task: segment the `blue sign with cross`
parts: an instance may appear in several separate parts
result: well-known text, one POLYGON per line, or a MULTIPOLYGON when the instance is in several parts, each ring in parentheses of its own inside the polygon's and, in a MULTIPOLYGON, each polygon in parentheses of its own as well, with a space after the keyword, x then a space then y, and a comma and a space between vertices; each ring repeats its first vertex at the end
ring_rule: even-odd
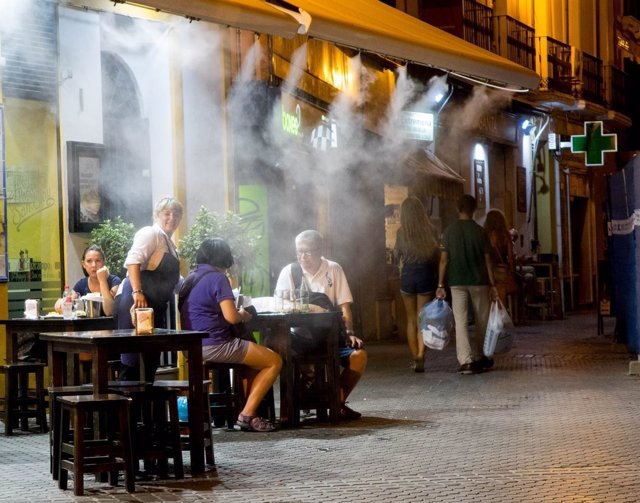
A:
POLYGON ((603 121, 584 122, 584 135, 571 135, 571 153, 585 153, 585 166, 602 166, 604 163, 604 152, 617 152, 617 134, 603 134, 603 121))

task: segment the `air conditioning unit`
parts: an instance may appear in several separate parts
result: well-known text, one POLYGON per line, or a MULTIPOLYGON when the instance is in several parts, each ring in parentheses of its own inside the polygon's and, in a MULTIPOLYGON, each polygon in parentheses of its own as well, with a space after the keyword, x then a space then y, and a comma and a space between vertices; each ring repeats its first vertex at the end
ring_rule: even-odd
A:
POLYGON ((582 81, 583 62, 582 51, 572 46, 571 49, 571 59, 572 77, 578 81, 582 81))

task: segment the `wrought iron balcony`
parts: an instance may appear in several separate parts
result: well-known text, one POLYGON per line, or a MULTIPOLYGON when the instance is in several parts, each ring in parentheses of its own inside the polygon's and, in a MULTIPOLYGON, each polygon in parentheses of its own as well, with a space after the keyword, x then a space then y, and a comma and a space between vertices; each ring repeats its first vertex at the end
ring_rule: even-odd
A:
POLYGON ((572 70, 572 64, 571 60, 572 54, 571 46, 549 37, 540 37, 540 51, 542 62, 540 70, 542 78, 543 87, 547 87, 550 90, 558 91, 567 94, 574 94, 574 76, 572 70))
POLYGON ((462 12, 463 16, 463 39, 467 41, 492 52, 497 52, 493 42, 492 15, 492 9, 474 0, 464 0, 462 12))
POLYGON ((535 45, 535 29, 509 16, 504 15, 502 16, 494 16, 494 32, 496 36, 498 50, 498 54, 512 61, 530 69, 535 71, 535 58, 536 54, 535 45))
POLYGON ((603 64, 601 60, 586 53, 582 53, 582 67, 581 71, 577 68, 574 69, 578 82, 581 83, 581 98, 590 101, 600 104, 604 104, 604 89, 603 64))

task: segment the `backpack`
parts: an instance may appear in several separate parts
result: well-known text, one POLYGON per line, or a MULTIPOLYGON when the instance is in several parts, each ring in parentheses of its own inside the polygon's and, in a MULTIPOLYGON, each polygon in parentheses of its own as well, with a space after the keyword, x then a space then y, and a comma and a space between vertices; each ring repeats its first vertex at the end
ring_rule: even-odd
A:
MULTIPOLYGON (((321 292, 313 292, 309 287, 309 303, 320 307, 328 311, 341 311, 333 303, 327 295, 321 292)), ((294 350, 302 348, 300 346, 311 345, 311 341, 304 339, 308 339, 304 334, 294 329, 292 331, 293 338, 292 342, 294 345, 294 350), (297 339, 302 339, 304 340, 295 340, 297 339)), ((300 285, 302 281, 306 281, 303 277, 303 271, 298 261, 291 264, 291 273, 294 284, 293 286, 300 285)), ((341 316, 340 319, 340 329, 339 346, 344 347, 347 341, 346 326, 341 316)))

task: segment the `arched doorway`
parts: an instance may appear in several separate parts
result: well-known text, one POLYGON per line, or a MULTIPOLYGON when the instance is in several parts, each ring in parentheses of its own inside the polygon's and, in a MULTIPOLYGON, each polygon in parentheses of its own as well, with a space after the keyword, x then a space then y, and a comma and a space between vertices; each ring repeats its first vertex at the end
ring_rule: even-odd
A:
POLYGON ((102 62, 104 154, 101 184, 103 188, 103 217, 111 219, 119 215, 126 221, 134 223, 137 227, 148 225, 151 219, 152 207, 149 129, 148 120, 142 117, 142 107, 140 101, 140 93, 134 76, 126 63, 118 55, 104 50, 101 54, 102 62))

